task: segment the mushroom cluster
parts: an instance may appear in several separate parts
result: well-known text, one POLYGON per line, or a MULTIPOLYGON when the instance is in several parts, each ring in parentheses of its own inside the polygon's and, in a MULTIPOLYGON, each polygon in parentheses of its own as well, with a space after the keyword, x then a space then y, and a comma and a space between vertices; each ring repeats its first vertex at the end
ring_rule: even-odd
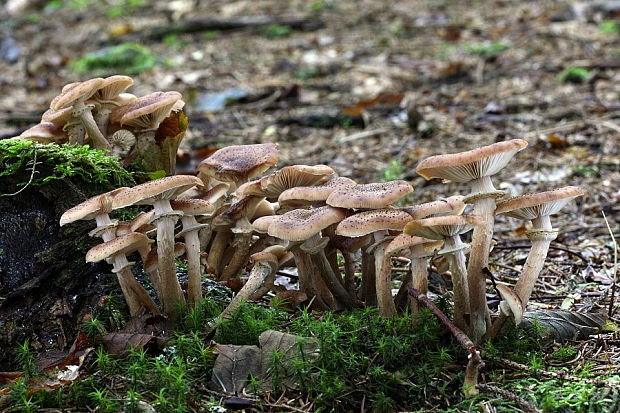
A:
POLYGON ((182 112, 184 105, 180 92, 157 92, 140 97, 124 92, 134 83, 131 77, 120 75, 114 75, 106 78, 96 78, 68 84, 63 87, 60 94, 51 101, 49 109, 42 115, 41 123, 23 132, 19 137, 40 143, 46 143, 89 145, 94 148, 105 150, 111 155, 122 159, 126 166, 137 160, 146 171, 164 170, 168 176, 173 174, 176 160, 176 152, 183 137, 186 126, 182 112), (164 120, 177 125, 172 130, 173 136, 157 137, 157 132, 164 120))
POLYGON ((427 179, 440 178, 470 184, 473 191, 465 196, 458 195, 421 205, 395 206, 414 190, 409 183, 399 180, 381 183, 359 184, 346 177, 339 177, 326 165, 292 165, 265 174, 279 159, 277 145, 272 143, 231 146, 216 151, 197 166, 197 176, 183 175, 166 177, 129 188, 123 188, 92 198, 66 212, 61 219, 61 226, 79 219, 95 219, 97 226, 91 233, 105 241, 87 253, 87 261, 107 260, 112 264, 132 313, 159 311, 154 301, 133 277, 126 256, 134 251, 138 251, 165 314, 175 316, 180 304, 196 305, 202 298, 201 280, 206 276, 230 285, 242 286, 230 306, 220 317, 225 317, 245 299, 256 300, 270 291, 281 291, 281 286, 275 286, 276 274, 281 267, 296 267, 296 274, 287 273, 298 280, 299 296, 306 298, 305 305, 315 310, 339 310, 375 305, 383 316, 390 317, 408 308, 415 324, 420 308, 407 292, 411 286, 423 294, 428 293, 427 280, 430 259, 443 257, 448 264, 452 285, 455 324, 478 342, 497 333, 507 318, 519 320, 543 266, 549 245, 559 231, 551 226, 549 216, 558 212, 567 202, 584 193, 579 187, 567 187, 537 194, 508 199, 492 185, 491 177, 507 164, 513 156, 527 146, 527 142, 515 139, 456 154, 433 156, 420 162, 416 171, 427 179), (532 248, 519 281, 514 288, 500 284, 501 304, 493 326, 486 298, 488 284, 483 273, 489 259, 495 216, 500 214, 532 221, 533 227, 527 234, 532 241, 532 248), (139 215, 131 224, 110 220, 109 211, 130 205, 153 205, 153 211, 139 215), (397 293, 392 293, 392 260, 410 263, 410 269, 397 293), (186 254, 188 265, 188 282, 184 292, 175 271, 175 257, 186 254), (462 241, 461 236, 471 231, 471 245, 462 241), (238 282, 248 273, 246 284, 238 282))

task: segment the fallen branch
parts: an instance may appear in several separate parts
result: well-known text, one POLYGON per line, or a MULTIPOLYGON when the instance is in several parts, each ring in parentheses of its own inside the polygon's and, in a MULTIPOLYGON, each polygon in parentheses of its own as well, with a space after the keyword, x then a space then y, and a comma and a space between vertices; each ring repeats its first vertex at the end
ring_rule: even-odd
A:
POLYGON ((540 412, 540 410, 533 404, 521 397, 509 391, 496 386, 491 385, 487 384, 479 384, 475 387, 481 391, 498 395, 519 404, 522 409, 527 412, 540 412))
POLYGON ((261 16, 244 16, 225 19, 220 19, 209 17, 202 17, 178 21, 161 27, 152 28, 122 36, 116 39, 118 41, 133 41, 146 38, 156 39, 160 39, 172 34, 192 33, 217 30, 221 31, 236 30, 246 28, 253 28, 271 25, 276 25, 287 26, 294 29, 309 31, 315 30, 323 26, 323 22, 315 17, 261 16))
POLYGON ((461 330, 430 300, 425 296, 411 286, 408 290, 408 294, 414 297, 420 303, 429 309, 451 333, 462 347, 469 353, 468 357, 469 361, 466 370, 463 388, 463 392, 467 398, 478 394, 477 383, 480 369, 484 368, 485 364, 476 346, 468 336, 461 330))

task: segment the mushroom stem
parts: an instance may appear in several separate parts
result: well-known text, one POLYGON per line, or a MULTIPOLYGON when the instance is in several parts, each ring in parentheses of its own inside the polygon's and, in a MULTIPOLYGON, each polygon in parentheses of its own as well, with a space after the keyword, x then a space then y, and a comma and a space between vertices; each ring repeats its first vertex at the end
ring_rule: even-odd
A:
POLYGON ((355 265, 352 254, 346 251, 341 251, 344 261, 344 270, 345 276, 344 281, 344 285, 349 294, 353 297, 355 297, 355 265))
POLYGON ((228 244, 231 239, 233 235, 230 230, 226 230, 216 231, 216 234, 213 240, 208 254, 207 263, 208 270, 214 274, 219 278, 219 277, 224 266, 223 262, 224 253, 228 244))
POLYGON ((376 279, 376 270, 373 257, 362 248, 362 283, 360 291, 360 296, 367 306, 377 306, 376 279))
MULTIPOLYGON (((474 227, 472 238, 470 255, 467 270, 470 307, 471 338, 476 343, 480 343, 490 322, 490 318, 486 298, 486 281, 483 269, 488 266, 488 262, 493 233, 494 221, 495 199, 491 197, 482 197, 474 201, 473 215, 481 216, 484 221, 474 227)), ((496 191, 489 176, 484 176, 470 182, 473 194, 491 192, 496 191)))
POLYGON ((347 292, 338 276, 334 272, 332 267, 325 254, 324 248, 324 244, 318 233, 307 240, 301 247, 304 251, 308 253, 313 257, 313 261, 317 267, 320 275, 327 286, 332 295, 347 309, 354 308, 356 305, 354 298, 347 292))
MULTIPOLYGON (((519 279, 515 286, 515 292, 521 301, 523 308, 525 308, 531 295, 539 275, 543 268, 550 244, 557 236, 557 231, 552 228, 549 215, 532 220, 534 229, 528 231, 526 235, 532 242, 532 246, 527 258, 519 279)), ((499 316, 495 320, 485 336, 485 339, 492 339, 500 332, 508 317, 504 314, 500 312, 499 316)))
POLYGON ((387 231, 384 230, 373 233, 374 240, 377 244, 374 253, 376 277, 376 284, 377 304, 380 314, 385 317, 393 317, 396 313, 396 309, 391 290, 391 265, 390 258, 386 256, 385 252, 386 242, 379 242, 384 238, 387 231))
MULTIPOLYGON (((452 275, 452 279, 454 295, 454 322, 462 330, 467 331, 468 327, 466 320, 466 314, 470 314, 470 293, 468 289, 466 263, 464 251, 460 239, 460 235, 446 238, 444 242, 444 248, 447 250, 457 250, 447 254, 452 275)), ((414 288, 418 289, 415 285, 414 288)))
MULTIPOLYGON (((422 258, 413 258, 411 261, 411 272, 410 285, 425 296, 428 292, 428 272, 427 272, 429 257, 424 257, 422 258)), ((421 309, 421 308, 417 300, 410 300, 410 309, 412 317, 416 315, 421 309)), ((406 278, 402 285, 408 284, 406 278)), ((421 249, 421 246, 416 246, 415 249, 421 249)), ((407 291, 409 286, 404 290, 407 291)))
POLYGON ((336 310, 336 304, 333 297, 327 288, 320 290, 321 284, 317 285, 315 282, 317 270, 310 255, 303 251, 298 244, 294 246, 291 246, 290 250, 293 254, 298 271, 300 290, 305 293, 310 298, 314 297, 314 305, 317 310, 336 310))
MULTIPOLYGON (((189 304, 193 306, 197 305, 202 299, 202 288, 201 284, 202 278, 200 260, 200 243, 197 229, 186 233, 184 237, 186 252, 188 271, 187 294, 189 304)), ((192 217, 183 217, 183 220, 189 218, 195 221, 192 217)))
POLYGON ((174 316, 179 306, 185 304, 185 300, 176 274, 176 270, 174 250, 174 227, 179 213, 171 208, 169 200, 162 200, 154 201, 155 217, 159 217, 155 224, 157 227, 157 239, 158 269, 162 292, 164 310, 167 315, 174 316))
POLYGON ((87 105, 82 101, 79 100, 74 103, 72 115, 77 118, 79 118, 93 144, 93 147, 97 149, 104 149, 109 151, 111 147, 109 143, 98 128, 91 111, 93 106, 91 105, 87 105))
POLYGON ((126 255, 122 254, 118 254, 113 257, 114 272, 116 272, 117 278, 122 290, 129 308, 131 317, 139 315, 143 307, 147 312, 153 314, 159 314, 159 310, 142 285, 137 282, 130 269, 132 264, 127 260, 126 255))
POLYGON ((222 272, 220 280, 227 280, 236 277, 247 261, 250 255, 250 245, 252 237, 252 233, 235 234, 235 240, 236 248, 228 264, 222 272))

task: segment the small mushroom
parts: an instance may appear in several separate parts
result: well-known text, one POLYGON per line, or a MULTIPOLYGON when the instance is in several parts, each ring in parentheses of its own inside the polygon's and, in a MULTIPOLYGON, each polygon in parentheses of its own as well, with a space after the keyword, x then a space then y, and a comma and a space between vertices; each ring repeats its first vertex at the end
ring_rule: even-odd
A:
POLYGON ((67 141, 67 136, 61 128, 50 122, 43 122, 28 129, 20 134, 19 138, 43 144, 55 143, 59 144, 67 141))
MULTIPOLYGON (((576 186, 569 186, 536 194, 515 197, 499 203, 495 212, 496 215, 505 215, 524 220, 531 220, 533 228, 527 231, 526 235, 533 243, 519 279, 515 287, 515 291, 525 309, 539 275, 543 268, 550 244, 557 236, 559 231, 551 226, 550 216, 556 214, 569 202, 576 197, 584 195, 584 190, 576 186)), ((499 332, 504 323, 506 318, 505 314, 500 314, 493 324, 486 337, 491 339, 499 332)))
POLYGON ((503 196, 503 191, 496 190, 490 177, 505 167, 517 152, 521 151, 528 145, 527 141, 519 139, 512 139, 465 152, 433 156, 423 160, 416 166, 416 171, 426 179, 441 178, 463 183, 469 183, 472 193, 466 197, 465 202, 470 202, 474 204, 473 214, 481 217, 484 222, 475 227, 472 237, 471 250, 468 266, 468 279, 471 309, 472 339, 475 343, 479 343, 490 323, 490 318, 486 298, 486 282, 483 268, 487 267, 493 232, 495 203, 495 198, 503 196))
POLYGON ((326 201, 327 204, 334 207, 364 209, 373 209, 384 208, 400 199, 413 191, 411 185, 404 181, 391 181, 384 183, 358 184, 349 186, 339 187, 329 195, 326 201))
POLYGON ((345 177, 337 177, 331 179, 323 184, 314 186, 298 186, 290 188, 282 192, 277 199, 281 207, 290 208, 302 208, 310 206, 322 206, 332 192, 341 187, 356 185, 355 181, 345 177))
POLYGON ((103 79, 100 87, 90 98, 96 105, 96 111, 94 117, 96 123, 103 135, 107 135, 108 119, 112 110, 117 107, 131 103, 137 99, 134 95, 122 93, 133 84, 133 78, 121 75, 114 75, 103 79), (119 97, 122 94, 124 95, 119 97))
POLYGON ((57 111, 50 109, 43 113, 41 120, 42 123, 46 122, 50 122, 62 128, 67 134, 69 143, 83 145, 85 136, 85 129, 79 118, 72 117, 72 107, 68 107, 57 111))
POLYGON ((66 85, 62 90, 61 94, 55 97, 50 104, 51 109, 58 111, 68 107, 72 107, 72 117, 79 118, 95 148, 100 149, 110 150, 110 145, 98 127, 93 117, 92 112, 94 105, 85 103, 101 86, 105 81, 101 78, 96 78, 81 82, 77 82, 66 85))

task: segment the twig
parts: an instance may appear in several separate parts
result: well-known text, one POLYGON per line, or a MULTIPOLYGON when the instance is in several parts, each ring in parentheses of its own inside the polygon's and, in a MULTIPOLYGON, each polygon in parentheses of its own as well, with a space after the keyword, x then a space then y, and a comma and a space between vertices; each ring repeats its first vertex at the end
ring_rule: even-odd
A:
POLYGON ((23 191, 32 183, 36 170, 37 162, 37 151, 35 148, 32 162, 31 173, 30 177, 27 183, 20 189, 18 191, 11 194, 0 194, 0 197, 6 197, 15 196, 22 192, 23 191))
MULTIPOLYGON (((571 250, 567 248, 553 245, 549 245, 549 249, 557 250, 565 252, 578 258, 588 265, 589 261, 579 253, 571 250)), ((518 245, 496 246, 493 247, 494 250, 519 249, 527 249, 531 248, 531 245, 523 244, 518 245)))
POLYGON ((605 211, 601 211, 602 214, 612 240, 612 244, 614 251, 613 281, 612 284, 610 301, 609 305, 608 316, 611 317, 613 313, 613 311, 617 281, 618 256, 618 245, 612 230, 604 212, 605 211))
POLYGON ((339 143, 344 143, 377 135, 387 132, 389 130, 386 128, 380 128, 372 130, 364 131, 346 136, 338 140, 339 143))
POLYGON ((535 405, 521 397, 509 391, 496 386, 491 385, 487 384, 477 384, 476 388, 484 392, 496 394, 501 396, 518 404, 527 412, 541 412, 535 405))
POLYGON ((468 357, 469 361, 466 370, 463 388, 464 394, 468 397, 474 396, 478 393, 476 388, 479 372, 485 365, 476 346, 466 334, 461 330, 430 300, 413 287, 409 287, 408 294, 414 297, 420 303, 429 309, 451 333, 460 345, 464 349, 469 353, 468 357))

